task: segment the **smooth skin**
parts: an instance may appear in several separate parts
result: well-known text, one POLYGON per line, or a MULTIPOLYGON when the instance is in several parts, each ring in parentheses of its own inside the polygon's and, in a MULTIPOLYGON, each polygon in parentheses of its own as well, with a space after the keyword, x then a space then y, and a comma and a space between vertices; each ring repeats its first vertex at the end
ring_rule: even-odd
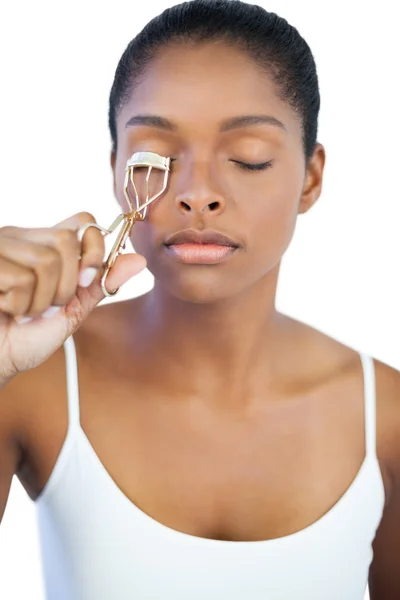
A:
MULTIPOLYGON (((100 296, 98 282, 78 291, 66 308, 47 320, 45 345, 38 324, 31 323, 38 350, 24 361, 36 365, 12 377, 0 393, 0 514, 4 509, 12 476, 15 472, 32 499, 39 497, 51 473, 67 433, 67 407, 64 354, 59 324, 68 322, 77 346, 82 427, 104 466, 126 496, 154 519, 174 529, 197 536, 230 540, 269 540, 297 532, 320 519, 346 491, 360 469, 365 453, 363 372, 358 354, 338 341, 275 310, 275 298, 281 258, 292 239, 298 215, 308 212, 321 195, 326 150, 319 143, 307 168, 303 154, 300 123, 294 111, 276 95, 273 82, 241 50, 218 43, 170 47, 155 58, 118 117, 118 150, 111 157, 115 195, 124 210, 123 177, 126 160, 136 151, 149 150, 173 158, 169 190, 149 208, 147 219, 133 228, 131 239, 138 254, 144 256, 155 279, 154 289, 138 298, 97 307, 100 296), (173 233, 188 228, 220 231, 237 241, 239 248, 225 261, 212 265, 183 264, 166 253, 164 242, 173 233), (233 118, 268 114, 283 123, 283 128, 266 123, 226 123, 233 118), (94 298, 72 325, 66 316, 82 294, 94 298), (265 170, 251 171, 241 164, 272 162, 265 170)), ((385 512, 375 540, 370 577, 370 600, 397 600, 400 596, 400 373, 375 360, 377 387, 377 452, 385 486, 385 512)), ((37 312, 76 293, 77 266, 65 297, 45 297, 49 273, 44 269, 35 272, 37 312)), ((132 261, 123 273, 120 261, 112 271, 115 286, 144 267, 132 261)), ((71 257, 76 250, 73 239, 64 257, 71 257)), ((67 258, 61 270, 65 279, 69 268, 67 258)), ((101 244, 94 232, 91 244, 101 244)))

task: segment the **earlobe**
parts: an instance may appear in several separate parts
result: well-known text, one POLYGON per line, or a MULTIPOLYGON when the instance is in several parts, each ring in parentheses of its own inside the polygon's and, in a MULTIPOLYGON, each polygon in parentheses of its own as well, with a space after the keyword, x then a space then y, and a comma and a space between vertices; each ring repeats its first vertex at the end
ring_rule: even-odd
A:
POLYGON ((317 200, 319 196, 320 195, 315 193, 310 193, 302 196, 301 200, 299 205, 298 214, 303 214, 309 211, 310 208, 314 205, 317 200))
POLYGON ((316 203, 320 196, 322 189, 322 181, 325 162, 325 152, 324 148, 321 144, 317 144, 316 149, 308 167, 306 178, 301 198, 300 200, 298 213, 301 214, 306 213, 316 203))

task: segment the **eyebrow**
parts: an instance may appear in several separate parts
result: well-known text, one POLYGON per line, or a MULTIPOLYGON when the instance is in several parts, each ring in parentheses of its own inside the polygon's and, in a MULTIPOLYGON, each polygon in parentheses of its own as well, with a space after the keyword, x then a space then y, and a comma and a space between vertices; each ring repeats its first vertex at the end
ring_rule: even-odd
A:
MULTIPOLYGON (((287 131, 285 125, 275 117, 268 115, 244 115, 231 118, 223 121, 220 126, 220 132, 226 132, 235 129, 255 125, 269 125, 287 131)), ((178 126, 167 118, 155 115, 135 115, 128 120, 124 128, 135 126, 146 126, 160 129, 171 132, 175 132, 178 130, 178 126)))

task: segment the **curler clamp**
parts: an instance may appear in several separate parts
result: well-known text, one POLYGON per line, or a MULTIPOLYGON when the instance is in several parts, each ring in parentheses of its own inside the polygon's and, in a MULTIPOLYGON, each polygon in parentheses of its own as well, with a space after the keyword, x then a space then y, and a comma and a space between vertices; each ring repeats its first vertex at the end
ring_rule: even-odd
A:
POLYGON ((134 153, 127 163, 125 171, 124 194, 128 204, 129 212, 120 214, 107 230, 96 223, 86 223, 77 231, 79 241, 82 241, 84 234, 89 227, 95 227, 105 236, 114 232, 121 223, 123 223, 114 244, 104 265, 104 269, 101 280, 101 285, 103 293, 107 296, 114 296, 119 290, 119 288, 113 291, 108 291, 106 285, 106 279, 117 258, 125 248, 125 245, 134 224, 145 219, 148 205, 161 196, 165 191, 167 187, 170 170, 170 159, 151 152, 140 152, 134 153), (134 172, 136 168, 142 168, 147 166, 148 170, 146 177, 146 196, 142 204, 134 180, 134 172), (163 185, 161 190, 149 198, 149 182, 151 173, 153 169, 164 171, 163 185), (129 189, 130 183, 134 193, 134 203, 130 195, 129 189))

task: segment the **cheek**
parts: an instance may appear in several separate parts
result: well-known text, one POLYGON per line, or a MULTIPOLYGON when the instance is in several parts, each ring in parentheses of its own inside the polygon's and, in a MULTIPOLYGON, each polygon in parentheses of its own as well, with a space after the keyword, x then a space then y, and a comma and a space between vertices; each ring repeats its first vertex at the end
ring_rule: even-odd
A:
POLYGON ((134 225, 131 231, 130 239, 134 249, 138 253, 144 255, 148 259, 152 249, 154 250, 154 241, 152 238, 152 231, 154 231, 149 225, 148 221, 139 222, 134 225))
POLYGON ((140 221, 135 224, 131 230, 130 239, 133 246, 136 252, 143 255, 147 260, 149 265, 153 264, 153 259, 158 256, 162 246, 162 234, 165 229, 165 222, 156 206, 158 202, 157 200, 148 207, 147 213, 144 221, 140 221))
POLYGON ((273 186, 253 205, 253 209, 248 211, 249 231, 254 232, 254 239, 258 240, 257 245, 261 250, 263 256, 269 255, 272 260, 278 259, 282 256, 289 244, 293 236, 295 228, 298 211, 298 207, 301 191, 300 186, 291 180, 289 181, 281 181, 279 185, 273 186))

